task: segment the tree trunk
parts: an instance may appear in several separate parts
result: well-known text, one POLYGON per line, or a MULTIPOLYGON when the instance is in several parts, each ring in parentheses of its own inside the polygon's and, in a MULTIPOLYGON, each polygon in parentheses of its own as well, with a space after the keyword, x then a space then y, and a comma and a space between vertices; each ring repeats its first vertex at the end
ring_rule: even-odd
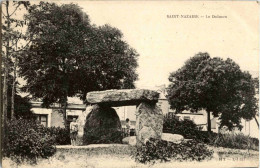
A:
POLYGON ((254 118, 257 124, 257 125, 259 129, 259 123, 255 115, 254 118))
MULTIPOLYGON (((8 82, 9 66, 8 60, 9 58, 9 49, 10 45, 9 38, 6 43, 6 54, 4 60, 4 73, 3 90, 3 109, 2 118, 4 122, 2 123, 5 124, 7 119, 8 102, 8 82)), ((7 29, 8 33, 7 33, 9 36, 10 26, 10 18, 8 9, 9 7, 9 1, 6 1, 6 13, 7 25, 7 29)))
MULTIPOLYGON (((4 69, 4 73, 3 90, 3 96, 2 113, 2 127, 1 131, 2 135, 5 135, 5 131, 7 123, 7 119, 8 101, 8 82, 9 66, 8 62, 9 54, 9 48, 10 42, 8 37, 6 47, 6 53, 3 63, 4 69)), ((7 29, 8 33, 10 31, 10 17, 8 9, 9 7, 9 1, 6 1, 6 7, 7 25, 7 29)), ((4 138, 6 137, 2 136, 1 139, 1 146, 3 147, 4 138)), ((1 9, 1 24, 2 22, 2 7, 1 9)), ((2 39, 1 41, 1 47, 2 45, 2 39)), ((1 35, 2 37, 2 33, 1 31, 1 35)), ((9 34, 9 33, 6 34, 10 35, 9 34)), ((1 50, 2 52, 2 47, 1 50)))
POLYGON ((207 129, 210 134, 211 131, 211 124, 210 115, 210 111, 207 111, 207 117, 208 129, 207 129))
POLYGON ((63 117, 64 123, 64 127, 67 128, 67 121, 66 123, 67 119, 66 114, 67 102, 67 98, 63 100, 62 106, 63 110, 62 108, 63 112, 63 117))
POLYGON ((17 62, 17 58, 15 58, 14 66, 14 70, 13 74, 14 76, 13 77, 12 92, 11 108, 11 119, 15 118, 14 117, 14 111, 15 97, 15 92, 16 86, 15 88, 16 84, 16 70, 17 62))
POLYGON ((7 61, 3 61, 5 62, 4 65, 4 72, 5 70, 4 74, 3 89, 3 109, 2 118, 5 122, 7 120, 7 116, 8 100, 8 68, 9 70, 7 63, 7 61))
POLYGON ((63 115, 64 125, 66 129, 68 125, 67 124, 66 110, 67 106, 68 88, 68 79, 67 77, 65 65, 66 65, 66 60, 63 56, 62 62, 63 64, 62 68, 63 66, 63 78, 64 84, 63 82, 64 96, 62 98, 62 105, 63 111, 63 115))

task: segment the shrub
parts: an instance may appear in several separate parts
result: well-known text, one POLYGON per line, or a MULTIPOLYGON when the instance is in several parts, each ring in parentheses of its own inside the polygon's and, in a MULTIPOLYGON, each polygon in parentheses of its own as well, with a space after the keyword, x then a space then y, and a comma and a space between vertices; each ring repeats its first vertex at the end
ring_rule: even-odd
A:
POLYGON ((55 138, 50 135, 45 133, 45 132, 41 125, 36 125, 35 121, 22 119, 13 119, 15 120, 8 121, 6 126, 5 129, 3 140, 4 140, 3 151, 3 155, 7 157, 9 157, 18 164, 24 161, 28 161, 32 163, 36 163, 37 162, 37 158, 41 157, 42 158, 47 158, 51 156, 55 153, 56 149, 53 145, 55 140, 53 139, 55 138))
POLYGON ((144 144, 140 147, 136 147, 136 149, 131 153, 132 157, 134 157, 136 161, 146 164, 147 163, 155 163, 157 160, 162 162, 166 162, 172 160, 170 159, 182 161, 185 160, 193 161, 193 160, 197 161, 201 161, 203 160, 212 158, 213 151, 207 149, 207 147, 202 143, 198 143, 197 141, 193 140, 185 142, 178 144, 161 140, 154 139, 150 139, 146 144, 144 144))
POLYGON ((210 143, 212 145, 219 147, 233 148, 238 149, 249 149, 258 150, 259 146, 259 140, 255 138, 252 138, 248 136, 244 135, 240 133, 241 134, 233 134, 229 133, 231 134, 219 134, 212 139, 210 143))
POLYGON ((212 132, 210 133, 206 131, 201 131, 201 129, 197 127, 197 125, 191 120, 179 120, 176 118, 166 118, 166 117, 164 118, 163 131, 165 133, 179 134, 183 136, 184 136, 185 139, 194 139, 200 142, 207 143, 207 144, 211 142, 211 141, 217 134, 212 132))
POLYGON ((47 127, 49 128, 45 128, 46 133, 49 134, 55 138, 55 145, 66 145, 70 144, 70 133, 68 128, 54 127, 47 127))
POLYGON ((164 118, 163 131, 163 132, 167 133, 180 134, 184 136, 184 138, 190 139, 194 139, 196 136, 196 132, 199 130, 194 122, 190 120, 179 120, 176 118, 164 118))
POLYGON ((122 143, 123 136, 121 130, 120 131, 113 128, 108 129, 104 129, 100 128, 101 129, 89 130, 85 130, 84 139, 83 137, 84 143, 85 144, 98 144, 103 143, 107 144, 114 143, 122 143))
POLYGON ((202 132, 192 120, 179 120, 176 118, 166 118, 166 117, 164 118, 163 131, 165 133, 179 134, 183 136, 185 137, 183 138, 190 139, 194 139, 198 140, 202 142, 207 142, 209 137, 207 132, 202 132))
POLYGON ((223 147, 239 149, 249 149, 258 150, 259 144, 259 140, 242 134, 224 134, 216 133, 212 132, 210 133, 206 131, 202 131, 198 128, 194 122, 190 120, 186 120, 180 121, 178 119, 174 118, 164 118, 163 132, 165 133, 180 134, 184 136, 184 138, 189 139, 193 139, 199 142, 202 142, 211 145, 219 147, 223 147))

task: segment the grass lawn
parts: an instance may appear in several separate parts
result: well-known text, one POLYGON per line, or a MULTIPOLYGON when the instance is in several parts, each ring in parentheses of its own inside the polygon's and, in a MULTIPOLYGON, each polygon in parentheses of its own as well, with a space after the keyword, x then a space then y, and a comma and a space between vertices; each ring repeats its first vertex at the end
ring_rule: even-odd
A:
MULTIPOLYGON (((156 163, 153 165, 146 165, 135 162, 130 156, 131 151, 131 147, 126 145, 104 145, 100 144, 102 145, 80 147, 62 146, 58 147, 55 155, 49 159, 40 159, 37 165, 24 164, 17 166, 20 168, 140 168, 144 168, 148 167, 152 168, 163 167, 179 167, 227 167, 258 167, 259 162, 258 161, 259 155, 258 151, 237 150, 233 149, 208 147, 214 150, 214 155, 212 159, 207 161, 199 162, 179 162, 173 161, 165 163, 156 163)), ((4 158, 2 164, 3 162, 3 168, 8 167, 16 168, 16 165, 7 158, 4 158)))

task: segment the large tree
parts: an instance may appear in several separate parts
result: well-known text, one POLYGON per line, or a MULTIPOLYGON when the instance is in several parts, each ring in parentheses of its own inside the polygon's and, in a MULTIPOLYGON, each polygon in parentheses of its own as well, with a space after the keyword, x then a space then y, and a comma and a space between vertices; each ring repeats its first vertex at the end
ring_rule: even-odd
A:
POLYGON ((256 103, 254 82, 251 76, 248 72, 243 72, 235 62, 229 58, 225 60, 217 57, 211 58, 208 53, 198 53, 193 57, 186 61, 184 66, 176 71, 171 73, 169 79, 171 83, 168 88, 168 99, 172 109, 175 109, 177 113, 185 110, 189 110, 192 112, 196 112, 203 109, 207 111, 208 119, 208 130, 210 133, 211 129, 210 114, 212 113, 214 117, 219 117, 221 123, 219 127, 227 126, 230 130, 235 127, 242 128, 240 119, 242 118, 249 120, 255 116, 257 107, 256 103))
POLYGON ((32 43, 20 61, 20 67, 22 76, 26 79, 27 83, 24 90, 32 94, 33 97, 42 99, 44 107, 47 107, 54 103, 60 103, 64 109, 63 112, 64 120, 66 120, 66 108, 68 96, 78 96, 84 100, 87 92, 97 90, 124 88, 134 88, 133 82, 138 78, 135 72, 137 65, 137 54, 127 43, 122 40, 122 33, 117 29, 107 25, 99 27, 90 24, 88 16, 75 4, 68 4, 59 6, 54 3, 41 2, 31 7, 29 13, 26 17, 29 23, 28 28, 28 34, 32 43))
POLYGON ((87 37, 86 47, 79 62, 79 67, 74 73, 75 78, 78 79, 74 86, 76 91, 78 89, 79 96, 83 100, 85 100, 87 92, 91 91, 100 90, 113 89, 134 88, 134 81, 137 80, 137 75, 135 71, 137 66, 137 57, 138 55, 135 50, 130 47, 127 43, 122 40, 123 35, 119 30, 108 25, 97 27, 92 26, 92 37, 87 37))

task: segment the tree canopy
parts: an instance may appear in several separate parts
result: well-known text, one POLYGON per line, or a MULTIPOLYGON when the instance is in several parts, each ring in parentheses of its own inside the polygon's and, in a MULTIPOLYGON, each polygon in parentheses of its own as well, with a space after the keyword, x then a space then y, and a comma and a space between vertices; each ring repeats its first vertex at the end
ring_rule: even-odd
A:
POLYGON ((211 58, 208 53, 198 53, 193 57, 186 61, 184 66, 176 71, 171 73, 169 77, 170 84, 167 90, 168 94, 168 99, 172 109, 175 109, 177 113, 185 110, 189 110, 192 112, 196 112, 203 109, 207 111, 208 115, 208 130, 211 131, 210 118, 210 112, 216 117, 219 117, 220 121, 220 127, 227 126, 230 130, 234 127, 242 128, 240 123, 242 118, 249 120, 255 116, 257 107, 256 103, 254 81, 251 75, 247 72, 243 72, 237 64, 233 60, 229 59, 224 60, 218 57, 211 58))
POLYGON ((91 25, 88 15, 83 12, 80 7, 74 4, 66 4, 58 6, 56 3, 41 2, 37 5, 32 5, 26 18, 28 22, 28 34, 31 44, 23 54, 23 58, 19 60, 20 73, 27 82, 23 90, 28 92, 35 98, 39 98, 43 100, 43 105, 48 106, 56 102, 60 103, 66 106, 67 96, 77 96, 84 100, 87 92, 107 89, 134 88, 134 82, 137 78, 136 70, 137 66, 137 59, 138 55, 136 51, 129 46, 123 39, 123 35, 120 30, 109 25, 99 26, 91 25))

